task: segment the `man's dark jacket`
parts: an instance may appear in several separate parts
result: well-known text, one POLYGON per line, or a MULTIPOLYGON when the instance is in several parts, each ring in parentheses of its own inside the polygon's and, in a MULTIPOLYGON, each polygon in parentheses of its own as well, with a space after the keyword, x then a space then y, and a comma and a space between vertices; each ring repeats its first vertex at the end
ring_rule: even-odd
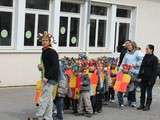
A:
POLYGON ((54 49, 48 48, 47 49, 43 49, 42 52, 42 60, 44 67, 44 77, 48 79, 48 83, 52 84, 56 84, 58 82, 59 68, 59 58, 57 53, 54 49))

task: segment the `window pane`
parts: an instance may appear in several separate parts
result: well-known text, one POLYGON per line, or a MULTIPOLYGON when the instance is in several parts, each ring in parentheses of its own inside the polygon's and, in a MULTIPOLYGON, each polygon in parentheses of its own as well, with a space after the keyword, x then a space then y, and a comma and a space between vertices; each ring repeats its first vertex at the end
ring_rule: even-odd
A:
POLYGON ((12 27, 12 13, 8 12, 0 12, 0 46, 10 46, 11 45, 11 41, 12 27))
POLYGON ((96 20, 93 20, 93 18, 90 22, 90 31, 89 44, 90 48, 91 47, 95 46, 95 42, 96 30, 96 20))
POLYGON ((80 4, 70 3, 62 2, 61 5, 61 11, 66 12, 80 13, 80 4))
POLYGON ((69 46, 73 47, 77 47, 78 46, 79 38, 79 20, 80 22, 79 18, 71 18, 71 22, 70 31, 70 42, 69 46))
POLYGON ((130 18, 131 16, 131 10, 123 9, 117 9, 117 17, 121 17, 130 18))
POLYGON ((91 14, 100 15, 107 15, 107 8, 106 7, 96 6, 91 6, 91 14))
POLYGON ((66 17, 60 17, 60 21, 59 34, 59 46, 67 46, 67 39, 68 25, 68 18, 66 17))
POLYGON ((0 0, 0 6, 13 6, 13 0, 0 0))
MULTIPOLYGON (((38 22, 38 33, 43 33, 44 31, 48 31, 48 15, 39 15, 38 22)), ((41 46, 41 41, 38 40, 37 43, 38 46, 41 46)))
POLYGON ((98 47, 105 47, 106 33, 106 21, 102 20, 99 21, 98 35, 98 47))
POLYGON ((26 0, 26 8, 40 9, 49 10, 49 1, 51 0, 26 0))
POLYGON ((125 40, 129 39, 129 32, 130 24, 128 23, 120 23, 119 26, 119 30, 118 43, 118 52, 121 52, 123 48, 122 45, 124 44, 125 40))
POLYGON ((33 14, 26 14, 25 19, 25 28, 24 41, 24 45, 27 46, 33 46, 34 44, 34 36, 35 22, 35 15, 33 14))

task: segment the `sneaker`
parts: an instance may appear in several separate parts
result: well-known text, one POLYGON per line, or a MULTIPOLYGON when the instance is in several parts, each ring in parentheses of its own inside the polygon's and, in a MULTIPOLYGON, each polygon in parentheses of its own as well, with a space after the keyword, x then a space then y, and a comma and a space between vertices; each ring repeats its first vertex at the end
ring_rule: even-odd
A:
POLYGON ((135 102, 132 102, 131 105, 131 107, 137 107, 137 106, 135 102))
POLYGON ((90 113, 86 113, 85 116, 89 118, 93 117, 92 116, 92 114, 90 113))
POLYGON ((123 104, 121 105, 119 105, 119 109, 122 110, 123 110, 124 106, 123 104))
POLYGON ((115 102, 114 98, 112 101, 111 99, 111 103, 115 103, 115 102))

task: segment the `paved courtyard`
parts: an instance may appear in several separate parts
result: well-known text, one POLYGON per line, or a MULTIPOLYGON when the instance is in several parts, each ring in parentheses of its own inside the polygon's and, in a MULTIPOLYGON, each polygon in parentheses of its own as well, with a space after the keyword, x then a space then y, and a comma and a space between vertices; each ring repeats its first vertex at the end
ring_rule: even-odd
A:
MULTIPOLYGON (((34 114, 34 113, 33 94, 34 96, 34 87, 19 87, 17 88, 0 88, 0 120, 25 120, 28 118, 26 117, 34 114)), ((80 116, 79 117, 72 115, 69 111, 65 111, 65 115, 64 120, 160 120, 160 87, 159 83, 158 85, 156 85, 154 89, 153 102, 151 109, 151 111, 147 112, 137 111, 136 109, 130 108, 126 108, 123 110, 119 110, 116 106, 116 104, 111 104, 108 106, 104 106, 103 108, 103 112, 99 114, 95 115, 91 118, 88 118, 80 116)))

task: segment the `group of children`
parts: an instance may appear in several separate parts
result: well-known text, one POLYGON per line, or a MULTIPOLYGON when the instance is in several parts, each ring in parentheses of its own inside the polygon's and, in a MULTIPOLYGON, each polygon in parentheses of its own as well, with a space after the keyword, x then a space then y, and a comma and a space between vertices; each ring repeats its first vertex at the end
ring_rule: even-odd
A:
MULTIPOLYGON (((127 92, 128 88, 131 83, 131 75, 129 71, 131 67, 130 65, 122 65, 122 66, 121 70, 118 70, 117 64, 118 60, 115 58, 109 58, 105 57, 97 58, 97 60, 93 59, 88 60, 86 56, 80 56, 77 58, 78 59, 65 57, 59 61, 61 62, 60 68, 61 66, 61 77, 63 73, 63 77, 60 78, 65 80, 66 81, 62 84, 66 84, 64 88, 65 88, 66 92, 62 91, 58 93, 63 93, 63 97, 55 97, 61 100, 59 104, 58 105, 67 110, 68 109, 72 108, 74 114, 77 115, 84 115, 87 117, 91 117, 93 114, 102 112, 102 109, 103 103, 107 104, 110 102, 114 102, 115 100, 115 92, 117 92, 119 107, 123 107, 123 95, 127 92)), ((62 115, 63 111, 61 109, 60 114, 62 119, 62 115)))

